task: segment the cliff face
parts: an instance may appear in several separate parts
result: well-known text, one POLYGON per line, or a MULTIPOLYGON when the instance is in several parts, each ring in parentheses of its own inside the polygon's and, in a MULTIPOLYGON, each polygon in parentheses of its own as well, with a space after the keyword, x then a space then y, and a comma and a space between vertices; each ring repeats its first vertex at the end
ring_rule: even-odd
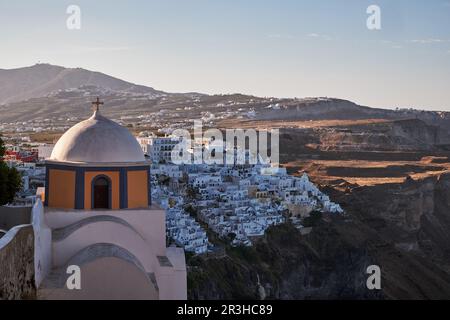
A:
MULTIPOLYGON (((450 226, 450 172, 444 173, 417 180, 409 179, 400 184, 385 184, 366 187, 357 187, 346 193, 340 192, 336 190, 332 191, 339 201, 354 215, 362 222, 369 221, 374 218, 383 222, 376 230, 382 232, 393 242, 405 238, 416 238, 420 235, 424 237, 433 235, 440 230, 449 230, 450 226)), ((449 241, 437 241, 437 244, 441 247, 449 241)), ((441 240, 449 240, 449 236, 441 240)))
POLYGON ((320 137, 320 149, 325 150, 347 150, 354 151, 365 150, 404 151, 431 150, 435 149, 437 145, 449 143, 449 135, 437 126, 429 125, 420 120, 413 119, 389 122, 350 126, 344 129, 338 128, 325 128, 317 131, 320 137))
POLYGON ((189 299, 196 299, 306 299, 369 298, 381 298, 381 293, 367 290, 365 269, 370 263, 370 259, 365 248, 358 248, 340 237, 331 223, 321 222, 309 236, 303 236, 291 225, 283 225, 271 228, 262 239, 250 248, 227 248, 227 257, 219 258, 211 258, 199 257, 189 260, 190 268, 188 275, 189 299))
MULTIPOLYGON (((341 202, 348 212, 354 219, 355 226, 364 232, 364 236, 370 256, 379 264, 382 269, 384 283, 383 292, 387 298, 398 299, 450 299, 450 238, 448 230, 450 230, 450 172, 417 180, 408 179, 402 184, 387 184, 368 187, 358 187, 346 193, 334 190, 333 195, 341 202)), ((354 234, 354 230, 349 230, 346 236, 354 234)))
POLYGON ((434 257, 447 267, 450 263, 450 179, 450 172, 439 176, 436 181, 432 181, 433 191, 433 196, 430 200, 433 205, 433 210, 424 211, 421 216, 419 229, 417 234, 419 243, 421 248, 426 254, 434 257))
POLYGON ((310 234, 303 236, 294 227, 287 225, 274 227, 251 248, 227 248, 225 257, 199 257, 190 259, 189 286, 189 298, 194 299, 272 298, 277 299, 341 299, 345 298, 364 299, 450 299, 450 211, 450 172, 416 181, 409 179, 403 183, 352 188, 344 190, 329 187, 326 191, 335 200, 342 204, 347 213, 345 216, 326 216, 315 226, 310 234), (366 288, 366 267, 373 264, 380 265, 382 276, 382 291, 371 291, 366 288))

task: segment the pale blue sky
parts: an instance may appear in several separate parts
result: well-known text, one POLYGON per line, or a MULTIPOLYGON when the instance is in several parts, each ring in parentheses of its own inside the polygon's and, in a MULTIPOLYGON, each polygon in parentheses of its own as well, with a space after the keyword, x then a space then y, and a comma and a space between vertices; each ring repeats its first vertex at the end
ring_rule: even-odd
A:
POLYGON ((103 72, 133 82, 172 92, 232 93, 237 92, 266 96, 289 97, 324 96, 349 99, 361 104, 377 107, 411 107, 450 111, 450 0, 417 1, 413 0, 327 0, 317 1, 285 0, 200 0, 120 1, 42 0, 38 1, 0 0, 0 35, 2 42, 0 50, 0 68, 6 69, 32 65, 39 61, 71 67, 80 67, 103 72), (366 7, 374 3, 381 7, 382 31, 371 31, 366 28, 366 7), (66 29, 66 7, 71 4, 79 5, 82 13, 82 29, 75 31, 66 29))

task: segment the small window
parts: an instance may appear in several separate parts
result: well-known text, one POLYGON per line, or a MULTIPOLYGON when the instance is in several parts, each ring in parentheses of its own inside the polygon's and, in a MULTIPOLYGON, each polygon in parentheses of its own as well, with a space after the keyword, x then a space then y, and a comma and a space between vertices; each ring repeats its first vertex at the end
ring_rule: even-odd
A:
POLYGON ((110 181, 106 177, 102 176, 95 178, 93 185, 93 208, 96 209, 111 209, 110 206, 110 181))

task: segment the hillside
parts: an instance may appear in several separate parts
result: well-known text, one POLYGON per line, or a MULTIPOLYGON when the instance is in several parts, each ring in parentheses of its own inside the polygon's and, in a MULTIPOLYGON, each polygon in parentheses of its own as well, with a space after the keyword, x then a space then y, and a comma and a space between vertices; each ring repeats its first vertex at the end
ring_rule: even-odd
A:
POLYGON ((57 91, 78 88, 82 86, 94 86, 115 91, 120 91, 153 94, 158 94, 162 92, 147 87, 133 84, 107 75, 99 72, 95 72, 79 68, 67 68, 46 64, 37 64, 33 66, 8 70, 0 69, 0 104, 4 104, 27 100, 31 98, 37 98, 46 96, 57 91))

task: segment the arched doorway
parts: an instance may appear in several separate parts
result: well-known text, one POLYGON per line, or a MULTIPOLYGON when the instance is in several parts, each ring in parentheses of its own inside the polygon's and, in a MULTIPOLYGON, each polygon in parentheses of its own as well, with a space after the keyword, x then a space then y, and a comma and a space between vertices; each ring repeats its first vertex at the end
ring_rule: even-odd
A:
POLYGON ((111 184, 109 178, 105 176, 98 176, 93 180, 92 189, 93 190, 92 197, 92 203, 93 203, 92 207, 95 209, 111 209, 111 194, 110 192, 111 188, 111 184))

